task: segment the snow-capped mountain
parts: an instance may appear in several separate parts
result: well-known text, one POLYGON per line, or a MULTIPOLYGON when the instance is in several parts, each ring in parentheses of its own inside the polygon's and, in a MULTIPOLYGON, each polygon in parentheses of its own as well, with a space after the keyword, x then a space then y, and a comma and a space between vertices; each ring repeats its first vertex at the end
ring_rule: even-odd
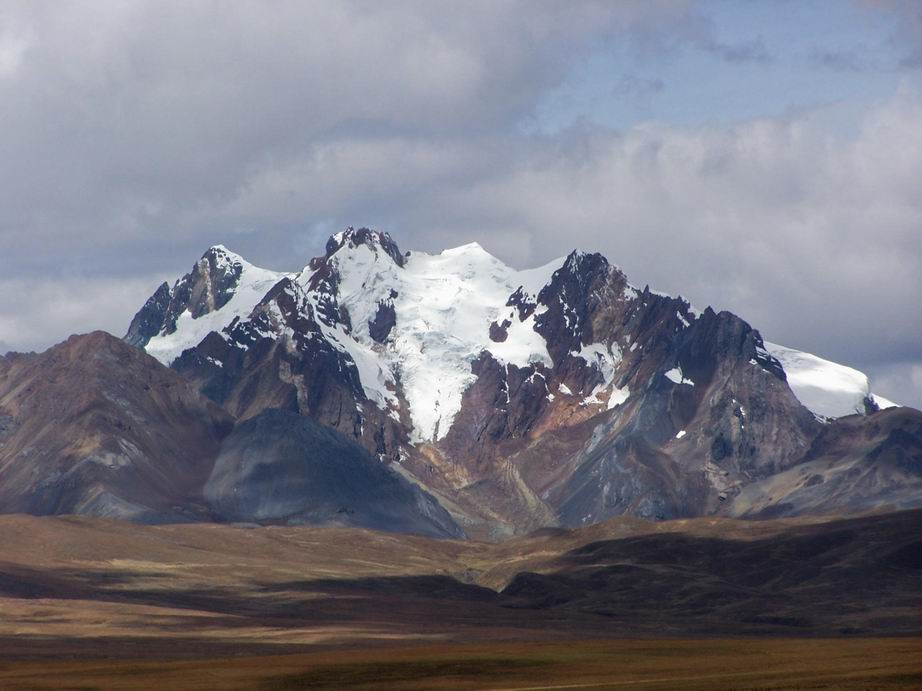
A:
MULTIPOLYGON (((351 328, 338 334, 328 331, 326 335, 344 347, 357 367, 365 369, 360 382, 367 396, 383 405, 399 405, 393 392, 398 370, 407 396, 416 441, 431 441, 444 437, 460 407, 461 394, 474 380, 470 365, 486 350, 500 362, 521 367, 536 362, 552 366, 546 342, 535 329, 535 314, 524 320, 517 319, 511 296, 533 300, 568 259, 563 257, 536 269, 515 271, 473 243, 432 255, 418 252, 402 256, 387 237, 383 260, 376 240, 361 242, 362 235, 372 231, 348 229, 331 238, 337 248, 329 264, 339 274, 338 301, 348 314, 351 328), (375 348, 385 342, 399 315, 400 327, 387 348, 375 348)), ((164 283, 134 319, 126 339, 168 365, 212 331, 220 331, 237 319, 246 319, 260 301, 284 277, 306 288, 317 271, 309 266, 295 275, 257 268, 220 244, 211 248, 188 274, 171 287, 164 283), (150 319, 151 314, 163 313, 163 319, 150 319)), ((764 349, 781 363, 792 391, 808 409, 827 420, 865 411, 867 403, 885 408, 897 405, 871 392, 868 377, 858 370, 767 341, 764 349)), ((581 347, 580 355, 609 374, 613 372, 615 354, 592 344, 581 347)), ((627 394, 606 381, 591 399, 609 390, 611 405, 627 394)), ((677 383, 675 369, 665 374, 677 383)), ((638 289, 626 287, 632 296, 638 289)), ((576 252, 569 260, 579 262, 576 252)))
POLYGON ((130 345, 143 345, 148 352, 167 365, 187 348, 197 343, 210 332, 221 330, 236 317, 245 318, 270 289, 285 275, 256 267, 219 244, 210 248, 196 264, 191 272, 180 279, 171 287, 164 282, 134 318, 125 339, 130 345))
POLYGON ((730 312, 697 311, 686 301, 632 286, 621 271, 600 255, 576 252, 535 269, 516 271, 473 243, 432 255, 401 251, 386 232, 350 228, 331 237, 323 254, 292 275, 257 268, 221 246, 211 248, 184 278, 159 288, 134 319, 125 338, 179 372, 240 420, 276 407, 305 415, 352 438, 438 498, 461 523, 499 535, 549 524, 580 525, 622 513, 666 517, 725 511, 744 486, 799 465, 814 439, 838 417, 872 412, 892 404, 872 394, 864 374, 808 354, 764 342, 758 332, 730 312))

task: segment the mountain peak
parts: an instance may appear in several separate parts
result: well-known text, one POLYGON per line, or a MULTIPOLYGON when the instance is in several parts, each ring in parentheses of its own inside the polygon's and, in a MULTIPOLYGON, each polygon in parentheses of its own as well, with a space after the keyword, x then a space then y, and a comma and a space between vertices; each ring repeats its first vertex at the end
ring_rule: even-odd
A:
POLYGON ((474 241, 452 248, 446 249, 445 252, 486 252, 486 251, 481 244, 475 241, 474 241))
POLYGON ((210 247, 202 256, 200 261, 205 261, 218 268, 224 269, 236 266, 249 266, 249 263, 240 255, 230 250, 224 244, 217 244, 210 247))
POLYGON ((566 258, 564 268, 571 271, 577 271, 586 266, 608 266, 608 260, 601 253, 591 253, 578 249, 574 249, 566 258))
POLYGON ((121 339, 102 330, 97 330, 81 334, 73 334, 64 341, 53 346, 52 350, 57 353, 66 353, 77 354, 81 356, 107 350, 111 350, 117 352, 138 354, 138 349, 132 347, 121 339))
POLYGON ((221 327, 234 316, 245 316, 284 274, 255 267, 221 243, 209 248, 193 266, 191 270, 176 281, 172 287, 163 282, 134 318, 124 339, 131 345, 143 348, 167 365, 186 348, 198 343, 204 335, 216 327, 221 327), (221 315, 202 320, 207 316, 220 312, 233 301, 233 307, 221 315))
POLYGON ((403 267, 406 260, 396 243, 387 232, 362 227, 358 229, 350 226, 344 230, 332 235, 327 242, 325 247, 326 257, 330 257, 344 248, 356 248, 362 246, 366 246, 376 254, 382 252, 388 256, 399 266, 403 267))
POLYGON ((440 253, 444 256, 456 256, 487 257, 496 260, 497 258, 485 249, 482 245, 475 241, 444 250, 440 253))

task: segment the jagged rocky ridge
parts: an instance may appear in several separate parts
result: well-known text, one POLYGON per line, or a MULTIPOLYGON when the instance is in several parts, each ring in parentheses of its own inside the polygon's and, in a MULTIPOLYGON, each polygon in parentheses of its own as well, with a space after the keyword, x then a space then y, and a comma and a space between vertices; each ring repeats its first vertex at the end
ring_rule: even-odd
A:
MULTIPOLYGON (((579 526, 623 514, 662 518, 757 510, 736 498, 748 488, 806 463, 818 439, 838 436, 845 425, 834 418, 856 414, 860 428, 885 401, 870 394, 866 377, 853 370, 766 342, 746 322, 729 312, 697 311, 686 301, 632 286, 622 272, 600 255, 576 252, 534 270, 515 271, 473 243, 434 255, 401 251, 387 233, 350 228, 329 238, 325 253, 292 275, 258 269, 222 247, 213 247, 174 287, 161 286, 133 321, 126 339, 171 366, 207 396, 242 421, 275 408, 303 415, 352 439, 396 471, 433 494, 470 533, 499 536, 547 525, 579 526)), ((914 504, 903 478, 883 473, 859 507, 914 504)), ((832 505, 812 501, 804 508, 849 511, 850 496, 839 496, 832 505)), ((914 459, 916 436, 897 440, 914 459)), ((794 514, 802 504, 786 502, 794 514)), ((772 511, 762 500, 757 511, 772 511)))

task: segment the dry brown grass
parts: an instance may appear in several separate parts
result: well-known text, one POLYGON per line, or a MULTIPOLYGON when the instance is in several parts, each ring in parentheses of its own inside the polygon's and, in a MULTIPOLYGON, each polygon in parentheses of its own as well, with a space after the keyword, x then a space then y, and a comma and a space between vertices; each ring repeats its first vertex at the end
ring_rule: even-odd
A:
POLYGON ((0 665, 0 684, 3 688, 198 689, 589 689, 893 689, 922 687, 922 639, 778 640, 663 640, 579 641, 565 644, 513 643, 482 645, 434 645, 365 650, 330 651, 280 656, 256 656, 175 661, 146 660, 17 662, 0 665))
MULTIPOLYGON (((922 638, 814 638, 842 631, 828 618, 833 610, 849 611, 874 632, 914 632, 922 571, 908 552, 897 560, 864 562, 860 572, 847 560, 832 606, 816 604, 816 627, 773 623, 726 622, 719 607, 729 591, 715 580, 715 599, 682 601, 680 590, 718 577, 705 570, 692 571, 690 558, 675 564, 658 561, 658 550, 630 552, 645 570, 604 573, 612 559, 627 560, 623 539, 640 536, 658 543, 681 534, 695 540, 735 540, 765 553, 785 531, 804 529, 808 521, 739 522, 722 518, 654 523, 625 518, 579 531, 549 531, 499 544, 432 540, 349 529, 249 528, 205 524, 150 527, 98 519, 1 516, 0 525, 0 688, 224 689, 365 688, 405 689, 618 688, 704 689, 847 688, 922 688, 922 638), (552 572, 562 567, 581 595, 597 593, 610 599, 560 607, 502 596, 474 585, 498 589, 521 571, 552 572), (561 561, 562 554, 600 540, 617 540, 614 554, 609 548, 561 561), (621 592, 632 607, 643 594, 648 608, 626 619, 630 606, 610 608, 621 592), (753 630, 775 632, 776 638, 711 638, 753 630), (893 608, 869 608, 870 595, 887 591, 893 608), (663 573, 682 578, 663 581, 662 597, 650 589, 663 573), (599 569, 606 580, 591 580, 599 569)), ((884 527, 851 526, 861 546, 872 536, 889 555, 889 536, 914 540, 922 513, 889 520, 884 527)), ((743 603, 783 591, 751 587, 743 603)), ((804 572, 805 584, 821 586, 824 569, 804 572)), ((812 555, 807 552, 792 563, 806 563, 812 555)))

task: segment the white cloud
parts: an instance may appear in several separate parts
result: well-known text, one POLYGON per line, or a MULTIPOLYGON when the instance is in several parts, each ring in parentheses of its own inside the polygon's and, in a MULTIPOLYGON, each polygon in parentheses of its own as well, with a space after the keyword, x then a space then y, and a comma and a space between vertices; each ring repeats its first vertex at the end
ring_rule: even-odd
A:
POLYGON ((52 276, 23 279, 0 279, 0 354, 12 349, 23 351, 41 350, 73 333, 85 333, 99 328, 121 336, 127 329, 127 321, 145 301, 162 277, 148 276, 132 279, 104 277, 96 278, 52 276))
MULTIPOLYGON (((6 79, 14 76, 19 68, 31 43, 30 36, 11 30, 7 27, 0 26, 0 79, 6 79)), ((2 17, 0 17, 0 24, 2 24, 2 17)))
POLYGON ((17 63, 17 80, 0 81, 0 104, 5 116, 0 141, 4 164, 0 168, 0 233, 27 248, 49 239, 72 244, 75 233, 91 233, 105 241, 138 236, 157 222, 168 227, 175 214, 222 201, 247 182, 251 169, 307 155, 316 144, 346 135, 369 138, 400 132, 423 136, 484 132, 512 126, 530 110, 539 95, 565 77, 569 65, 604 35, 639 32, 665 25, 680 31, 684 2, 470 2, 277 2, 269 9, 261 2, 167 2, 10 3, 5 9, 11 24, 34 36, 27 60, 17 63), (70 225, 71 238, 59 237, 62 223, 70 225))

